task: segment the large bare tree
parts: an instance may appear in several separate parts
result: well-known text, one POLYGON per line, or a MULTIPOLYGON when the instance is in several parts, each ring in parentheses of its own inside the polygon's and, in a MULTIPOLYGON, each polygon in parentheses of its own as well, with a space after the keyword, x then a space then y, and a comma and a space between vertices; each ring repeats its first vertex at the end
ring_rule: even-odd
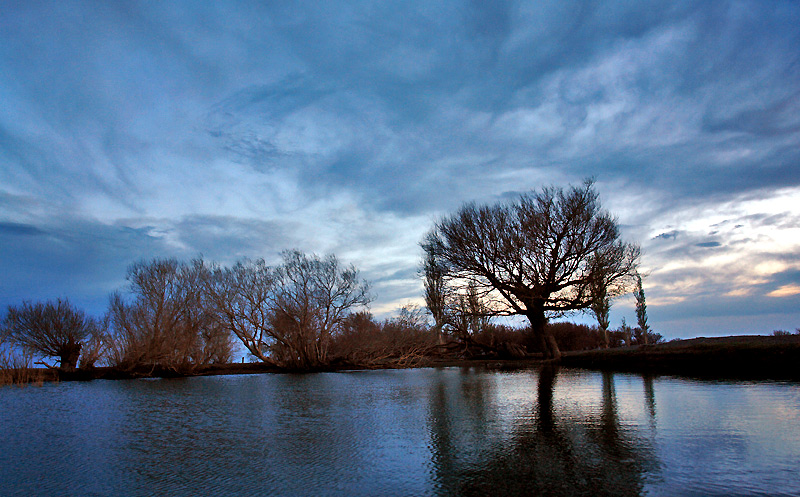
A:
POLYGON ((9 306, 3 325, 3 331, 13 343, 35 353, 58 358, 61 369, 68 371, 75 371, 84 341, 97 330, 99 324, 92 318, 86 316, 84 312, 71 305, 67 299, 33 303, 26 301, 19 306, 9 306))
POLYGON ((540 191, 522 195, 516 202, 490 205, 467 204, 454 214, 438 221, 422 244, 427 256, 435 259, 445 272, 448 284, 464 288, 473 284, 490 313, 496 315, 521 315, 526 317, 546 356, 555 359, 561 357, 558 345, 546 325, 549 319, 571 311, 589 309, 593 299, 592 284, 602 279, 608 297, 625 291, 637 267, 639 255, 638 245, 621 242, 617 220, 602 208, 592 181, 588 180, 581 185, 567 188, 545 187, 540 191))

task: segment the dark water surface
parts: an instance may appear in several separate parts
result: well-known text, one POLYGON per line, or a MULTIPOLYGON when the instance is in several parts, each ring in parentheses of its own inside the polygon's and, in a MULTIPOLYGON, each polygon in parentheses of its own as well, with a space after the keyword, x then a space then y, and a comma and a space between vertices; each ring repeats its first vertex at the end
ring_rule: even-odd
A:
POLYGON ((724 383, 571 370, 502 372, 472 369, 450 368, 296 375, 256 375, 50 384, 42 387, 0 388, 0 496, 167 495, 171 496, 242 495, 800 495, 800 385, 788 383, 724 383))

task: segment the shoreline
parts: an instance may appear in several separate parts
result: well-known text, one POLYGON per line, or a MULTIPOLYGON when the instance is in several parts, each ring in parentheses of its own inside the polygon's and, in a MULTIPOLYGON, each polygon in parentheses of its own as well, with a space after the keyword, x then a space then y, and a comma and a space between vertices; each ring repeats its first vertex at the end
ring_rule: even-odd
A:
POLYGON ((753 379, 800 380, 800 335, 768 336, 745 335, 708 338, 701 337, 645 346, 637 346, 566 353, 561 361, 561 365, 589 369, 661 375, 675 375, 714 379, 753 379))
POLYGON ((32 369, 28 371, 29 383, 48 381, 89 381, 97 379, 178 378, 205 376, 248 374, 306 374, 310 373, 439 367, 471 367, 505 371, 541 367, 548 364, 593 370, 659 375, 673 375, 704 379, 775 380, 800 380, 800 335, 778 336, 752 336, 702 337, 675 341, 652 345, 564 352, 560 361, 545 360, 534 356, 516 359, 481 358, 477 359, 439 358, 425 357, 411 364, 399 365, 390 362, 370 365, 347 364, 343 362, 310 370, 293 370, 260 363, 233 363, 203 366, 183 372, 162 368, 155 368, 148 370, 122 371, 109 367, 101 367, 69 373, 52 369, 32 369))

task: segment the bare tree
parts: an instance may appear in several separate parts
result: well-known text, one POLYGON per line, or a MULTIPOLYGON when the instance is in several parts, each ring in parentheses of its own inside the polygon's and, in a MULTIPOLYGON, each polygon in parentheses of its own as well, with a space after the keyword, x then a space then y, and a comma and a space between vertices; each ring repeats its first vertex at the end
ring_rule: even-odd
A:
POLYGON ((423 243, 424 250, 444 268, 449 284, 463 286, 472 282, 494 315, 522 315, 527 318, 546 355, 551 358, 560 358, 560 352, 556 341, 545 325, 550 317, 559 316, 567 312, 589 308, 592 301, 591 283, 597 280, 596 271, 602 271, 610 298, 625 289, 637 266, 639 254, 638 246, 621 242, 617 221, 601 207, 592 181, 587 180, 584 185, 567 189, 548 187, 539 192, 523 195, 514 203, 479 206, 468 203, 455 214, 439 221, 423 243))
POLYGON ((445 322, 455 336, 465 345, 469 345, 472 341, 472 337, 482 332, 488 328, 491 311, 484 303, 484 299, 479 294, 477 286, 473 281, 469 281, 463 288, 448 293, 447 304, 445 308, 445 322))
POLYGON ((270 347, 273 341, 271 334, 271 318, 274 283, 274 269, 267 265, 263 258, 254 261, 248 260, 239 261, 232 268, 214 267, 210 277, 207 281, 206 289, 220 323, 234 333, 251 354, 263 362, 274 363, 270 356, 270 347))
POLYGON ((469 282, 461 287, 457 288, 448 283, 448 277, 445 267, 435 255, 435 237, 431 233, 423 243, 424 257, 421 273, 423 277, 424 291, 426 306, 434 319, 434 327, 440 346, 445 343, 445 332, 450 333, 467 346, 471 341, 471 336, 487 329, 492 312, 484 305, 483 298, 474 282, 469 282))
POLYGON ((53 357, 57 357, 62 370, 71 371, 76 369, 81 350, 85 340, 97 326, 93 318, 86 316, 84 312, 71 305, 67 299, 33 303, 25 301, 19 306, 9 306, 3 325, 4 332, 12 342, 33 353, 53 357))
POLYGON ((155 259, 148 262, 138 262, 129 267, 127 276, 134 299, 128 303, 119 292, 112 295, 109 312, 113 329, 112 350, 112 363, 125 368, 134 368, 142 366, 159 367, 177 370, 188 370, 198 365, 230 360, 231 342, 228 332, 218 322, 203 291, 208 269, 200 259, 187 264, 173 259, 155 259))
POLYGON ((631 277, 619 278, 616 272, 617 268, 616 259, 621 254, 613 249, 607 250, 601 250, 592 256, 589 264, 591 268, 590 273, 591 277, 589 285, 590 297, 590 304, 589 309, 597 320, 603 336, 603 342, 605 349, 610 346, 609 330, 610 322, 610 311, 612 298, 623 294, 630 283, 631 277))
POLYGON ((358 277, 358 272, 353 266, 342 267, 333 254, 323 258, 314 255, 308 256, 296 250, 283 252, 283 263, 276 268, 274 293, 271 316, 271 334, 275 342, 272 347, 273 353, 286 365, 303 368, 318 366, 326 363, 332 334, 345 316, 354 308, 366 306, 370 301, 369 286, 358 277))
POLYGON ((367 284, 360 279, 354 266, 342 267, 333 255, 322 258, 315 255, 308 256, 298 251, 283 252, 283 263, 273 269, 262 260, 239 262, 231 268, 215 268, 208 286, 220 321, 237 336, 251 353, 262 361, 290 367, 305 369, 326 364, 332 335, 345 317, 353 310, 367 305, 370 300, 367 284))
POLYGON ((108 347, 110 342, 108 333, 110 317, 107 313, 101 319, 93 321, 93 325, 83 344, 82 351, 80 358, 80 369, 89 369, 94 368, 97 362, 107 357, 108 347))

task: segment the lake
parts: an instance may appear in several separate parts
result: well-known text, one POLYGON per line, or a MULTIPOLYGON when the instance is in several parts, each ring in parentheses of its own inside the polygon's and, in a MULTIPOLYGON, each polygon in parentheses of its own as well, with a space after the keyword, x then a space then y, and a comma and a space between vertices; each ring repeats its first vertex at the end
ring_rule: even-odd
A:
POLYGON ((0 494, 5 496, 286 495, 396 496, 430 495, 800 495, 800 385, 780 382, 718 382, 565 369, 504 371, 470 368, 441 368, 285 375, 271 374, 169 379, 77 382, 0 388, 0 494))

